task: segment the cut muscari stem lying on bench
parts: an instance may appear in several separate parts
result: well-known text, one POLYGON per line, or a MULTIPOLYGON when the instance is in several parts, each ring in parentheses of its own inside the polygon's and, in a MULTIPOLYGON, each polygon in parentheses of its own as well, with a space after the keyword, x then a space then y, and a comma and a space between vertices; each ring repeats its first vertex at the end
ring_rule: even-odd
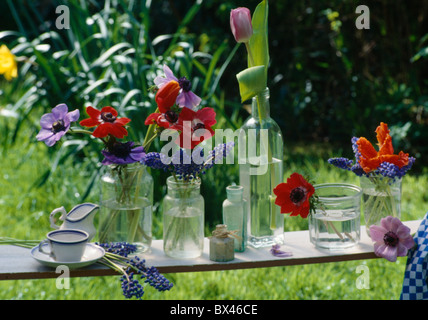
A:
MULTIPOLYGON (((144 287, 139 280, 146 279, 143 281, 153 287, 160 292, 170 290, 173 286, 173 284, 161 274, 158 271, 155 267, 148 267, 145 265, 145 261, 136 256, 133 259, 128 256, 137 250, 137 246, 124 242, 119 243, 95 243, 105 250, 105 256, 97 262, 104 265, 122 274, 121 278, 123 294, 127 299, 134 298, 141 299, 144 294, 144 287), (139 278, 134 278, 139 276, 139 278)), ((6 237, 0 237, 0 244, 14 245, 30 249, 39 244, 42 240, 23 240, 6 237)))
POLYGON ((130 258, 128 256, 137 250, 137 246, 124 242, 119 243, 105 243, 101 244, 97 243, 99 246, 103 247, 106 252, 105 256, 98 262, 105 265, 122 274, 121 278, 123 294, 127 299, 134 298, 141 299, 144 294, 144 287, 139 281, 138 277, 146 283, 153 287, 160 292, 170 290, 173 286, 173 284, 161 274, 158 271, 155 267, 147 267, 145 264, 145 260, 138 257, 130 258), (138 278, 134 278, 135 275, 138 278))

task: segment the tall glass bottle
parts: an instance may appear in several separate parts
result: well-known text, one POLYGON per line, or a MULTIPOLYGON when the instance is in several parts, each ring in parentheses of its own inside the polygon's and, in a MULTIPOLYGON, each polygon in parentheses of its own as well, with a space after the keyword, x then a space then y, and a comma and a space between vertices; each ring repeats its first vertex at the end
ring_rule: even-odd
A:
POLYGON ((275 198, 273 190, 279 183, 283 182, 283 137, 279 126, 270 116, 269 91, 267 87, 262 93, 252 99, 252 114, 245 122, 241 128, 239 136, 239 150, 240 183, 244 188, 244 197, 247 201, 248 223, 247 231, 249 245, 256 248, 270 246, 274 244, 283 243, 284 219, 279 207, 274 204, 275 198))
POLYGON ((247 234, 246 230, 247 230, 246 220, 247 220, 246 212, 247 208, 246 201, 243 197, 243 186, 229 186, 226 188, 227 198, 223 203, 222 211, 223 217, 223 222, 227 227, 228 231, 236 231, 236 236, 237 236, 234 240, 234 250, 238 252, 242 252, 246 249, 247 234))

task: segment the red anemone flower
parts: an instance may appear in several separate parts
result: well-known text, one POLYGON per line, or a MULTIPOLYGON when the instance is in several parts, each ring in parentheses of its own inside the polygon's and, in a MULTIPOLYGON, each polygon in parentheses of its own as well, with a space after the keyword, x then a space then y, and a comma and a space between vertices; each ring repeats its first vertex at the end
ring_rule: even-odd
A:
POLYGON ((159 126, 165 128, 169 128, 177 123, 177 122, 179 118, 179 114, 172 110, 168 110, 167 112, 163 113, 153 113, 149 115, 145 121, 145 125, 149 125, 155 123, 159 126))
POLYGON ((409 160, 409 155, 400 150, 399 154, 394 154, 394 151, 392 143, 392 139, 389 133, 388 125, 382 122, 381 122, 376 131, 375 130, 379 148, 379 151, 376 151, 374 147, 367 139, 363 137, 359 138, 357 142, 358 150, 361 154, 359 162, 363 170, 367 173, 377 169, 382 162, 387 162, 396 165, 400 168, 408 164, 409 160))
POLYGON ((122 139, 123 137, 128 135, 128 131, 123 127, 132 120, 128 118, 123 117, 118 119, 118 113, 114 108, 110 107, 103 107, 100 111, 90 106, 86 108, 86 110, 90 118, 80 121, 80 125, 87 127, 97 127, 94 131, 92 135, 98 138, 103 138, 110 134, 111 135, 117 138, 122 139))
POLYGON ((178 144, 183 148, 188 149, 192 149, 200 143, 206 139, 211 138, 215 134, 213 129, 211 127, 216 124, 216 113, 212 108, 206 107, 198 111, 194 111, 188 108, 182 108, 176 125, 170 127, 174 129, 181 131, 180 135, 176 142, 178 144))
POLYGON ((149 115, 145 121, 145 125, 149 125, 155 123, 160 127, 169 128, 173 125, 178 121, 179 115, 174 111, 170 109, 176 102, 177 97, 181 88, 177 81, 170 81, 159 89, 156 95, 155 99, 159 109, 160 113, 153 113, 149 115))
POLYGON ((310 199, 315 191, 314 187, 310 183, 305 180, 303 176, 297 173, 294 173, 288 178, 286 183, 281 183, 276 186, 273 191, 276 196, 275 204, 281 207, 281 213, 291 213, 290 216, 295 216, 299 215, 303 218, 307 217, 310 211, 310 199))

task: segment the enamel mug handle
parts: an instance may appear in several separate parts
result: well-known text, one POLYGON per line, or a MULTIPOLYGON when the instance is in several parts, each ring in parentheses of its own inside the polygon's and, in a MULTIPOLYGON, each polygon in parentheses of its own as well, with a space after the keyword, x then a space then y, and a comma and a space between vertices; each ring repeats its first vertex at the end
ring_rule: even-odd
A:
POLYGON ((66 215, 67 213, 64 207, 59 207, 61 208, 54 209, 50 214, 50 222, 51 228, 55 229, 59 229, 60 228, 59 226, 55 224, 55 215, 58 213, 63 213, 61 214, 66 215))

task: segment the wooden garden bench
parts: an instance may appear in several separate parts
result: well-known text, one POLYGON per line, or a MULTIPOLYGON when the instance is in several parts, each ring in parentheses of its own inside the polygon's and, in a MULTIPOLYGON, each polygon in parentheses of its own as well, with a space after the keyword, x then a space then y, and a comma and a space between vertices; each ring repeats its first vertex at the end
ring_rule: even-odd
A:
MULTIPOLYGON (((169 258, 163 253, 162 240, 154 240, 152 245, 151 252, 142 255, 148 266, 155 266, 162 273, 169 273, 192 272, 272 267, 334 262, 378 258, 373 251, 373 243, 367 235, 364 225, 361 229, 361 240, 355 247, 341 251, 332 251, 317 249, 310 243, 308 231, 285 232, 285 244, 281 246, 281 250, 292 252, 292 257, 281 258, 273 256, 270 252, 270 248, 264 248, 258 249, 248 248, 242 253, 235 253, 235 259, 229 262, 214 262, 209 259, 209 241, 206 237, 203 255, 196 259, 180 260, 169 258)), ((53 268, 42 265, 31 256, 30 249, 11 245, 0 245, 0 280, 57 278, 60 274, 53 268)), ((116 271, 97 263, 83 268, 70 271, 70 277, 86 277, 119 275, 116 271)), ((403 222, 415 233, 420 224, 420 220, 403 222)))

